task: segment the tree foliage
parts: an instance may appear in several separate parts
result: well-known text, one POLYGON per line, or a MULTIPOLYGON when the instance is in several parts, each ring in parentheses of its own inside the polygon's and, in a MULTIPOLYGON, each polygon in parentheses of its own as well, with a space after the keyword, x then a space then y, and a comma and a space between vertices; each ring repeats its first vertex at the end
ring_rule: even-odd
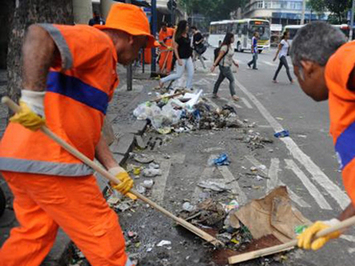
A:
POLYGON ((245 6, 246 0, 179 0, 180 5, 185 8, 189 15, 193 14, 198 13, 203 15, 210 20, 215 20, 230 19, 230 13, 234 11, 239 7, 245 6))
POLYGON ((332 13, 329 19, 334 23, 342 23, 346 22, 346 13, 351 7, 351 0, 308 0, 307 4, 308 8, 309 8, 318 13, 322 13, 326 11, 327 10, 331 12, 332 13))

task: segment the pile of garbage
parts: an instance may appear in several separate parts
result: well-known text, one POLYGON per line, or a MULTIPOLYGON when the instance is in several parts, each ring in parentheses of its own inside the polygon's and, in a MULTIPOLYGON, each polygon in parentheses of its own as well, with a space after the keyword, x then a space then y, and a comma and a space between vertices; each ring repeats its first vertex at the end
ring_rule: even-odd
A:
POLYGON ((133 112, 134 116, 139 120, 150 120, 152 127, 161 134, 167 134, 172 131, 180 133, 203 129, 218 129, 228 127, 235 128, 244 127, 244 122, 239 119, 233 106, 225 105, 221 108, 214 109, 207 101, 203 99, 201 90, 195 94, 183 91, 177 91, 165 94, 155 100, 142 103, 133 112))

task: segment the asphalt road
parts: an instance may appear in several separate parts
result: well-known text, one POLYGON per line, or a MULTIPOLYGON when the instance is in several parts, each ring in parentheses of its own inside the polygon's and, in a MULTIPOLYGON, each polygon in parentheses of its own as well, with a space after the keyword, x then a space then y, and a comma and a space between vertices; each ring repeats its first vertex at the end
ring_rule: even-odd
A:
MULTIPOLYGON (((294 205, 311 221, 335 218, 349 202, 343 187, 331 139, 328 132, 329 120, 327 103, 315 103, 304 94, 297 83, 291 85, 283 68, 280 73, 277 84, 272 83, 272 78, 278 62, 272 62, 275 50, 269 50, 259 55, 258 70, 248 69, 247 62, 252 58, 250 53, 236 53, 235 57, 240 66, 235 75, 237 79, 237 95, 242 99, 234 105, 241 119, 248 119, 249 123, 256 122, 257 126, 253 131, 272 139, 275 131, 286 129, 290 131, 290 138, 278 139, 274 138, 275 142, 262 149, 252 150, 235 138, 243 132, 234 130, 212 131, 204 131, 165 137, 152 132, 147 134, 146 138, 163 138, 163 145, 145 153, 152 154, 162 166, 163 175, 155 179, 156 183, 149 196, 174 213, 179 213, 182 203, 187 200, 195 202, 199 192, 197 185, 199 180, 207 179, 226 180, 232 178, 238 179, 238 199, 242 204, 251 200, 265 196, 266 192, 276 184, 284 183, 292 192, 294 205), (227 152, 232 162, 227 172, 209 170, 207 163, 208 157, 221 152, 227 152), (250 166, 266 165, 265 172, 273 181, 265 180, 258 182, 245 176, 250 166), (174 156, 170 160, 162 159, 162 153, 174 156), (252 185, 257 185, 260 189, 250 189, 252 185)), ((225 265, 223 264, 213 264, 210 250, 201 247, 201 243, 196 239, 192 242, 188 240, 186 235, 173 228, 169 219, 143 206, 144 212, 138 208, 136 213, 129 217, 124 214, 120 215, 123 228, 134 230, 141 236, 142 246, 129 250, 137 253, 145 265, 225 265), (147 252, 147 247, 155 244, 164 239, 172 241, 171 250, 161 247, 154 247, 152 251, 147 252)), ((349 230, 345 237, 334 241, 318 252, 308 252, 297 250, 290 253, 283 265, 354 265, 352 257, 355 250, 355 231, 349 230)), ((211 99, 214 82, 217 78, 218 70, 211 74, 208 69, 204 70, 197 62, 198 69, 194 77, 194 89, 203 89, 205 95, 211 104, 219 107, 226 103, 231 103, 227 80, 222 85, 219 92, 220 99, 211 99)), ((208 59, 213 58, 213 50, 209 49, 205 55, 208 59)), ((261 261, 251 261, 242 265, 260 265, 261 261)), ((221 202, 227 197, 214 195, 221 202)), ((136 184, 143 182, 141 178, 136 180, 136 184)), ((207 64, 210 68, 212 61, 208 60, 207 64)), ((271 265, 281 265, 272 261, 271 265)))
MULTIPOLYGON (((290 139, 285 142, 277 140, 278 153, 270 154, 268 158, 262 155, 260 159, 268 168, 273 157, 280 161, 278 174, 280 180, 299 195, 310 207, 297 206, 306 217, 311 220, 329 219, 337 215, 348 202, 344 190, 334 151, 332 139, 329 134, 329 118, 327 102, 317 103, 304 94, 295 79, 296 84, 290 84, 284 68, 280 71, 277 84, 272 83, 272 79, 277 67, 278 61, 272 62, 276 49, 272 49, 259 54, 258 65, 258 70, 248 69, 247 62, 252 58, 249 52, 235 54, 235 59, 240 63, 236 75, 238 88, 237 95, 241 97, 240 106, 240 115, 256 122, 261 127, 272 132, 280 126, 290 131, 290 139)), ((352 258, 355 246, 354 237, 348 237, 348 240, 341 239, 333 242, 325 248, 317 252, 303 252, 300 259, 307 265, 347 265, 354 265, 352 258)), ((225 98, 230 97, 228 89, 228 82, 224 80, 224 85, 219 94, 225 98)), ((295 78, 290 58, 288 58, 292 76, 295 78)), ((207 57, 212 58, 211 49, 207 57)), ((352 230, 348 235, 354 235, 352 230)))

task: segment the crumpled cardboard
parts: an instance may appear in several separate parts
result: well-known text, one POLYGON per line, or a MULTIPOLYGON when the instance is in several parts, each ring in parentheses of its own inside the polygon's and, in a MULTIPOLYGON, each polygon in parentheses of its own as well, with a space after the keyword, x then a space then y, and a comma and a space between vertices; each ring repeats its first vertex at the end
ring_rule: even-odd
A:
POLYGON ((284 185, 275 189, 266 196, 266 197, 252 201, 243 207, 230 214, 237 218, 241 222, 249 229, 254 239, 258 239, 271 234, 283 243, 285 243, 296 238, 295 228, 299 226, 312 224, 309 220, 304 217, 300 211, 293 207, 286 188, 284 185))

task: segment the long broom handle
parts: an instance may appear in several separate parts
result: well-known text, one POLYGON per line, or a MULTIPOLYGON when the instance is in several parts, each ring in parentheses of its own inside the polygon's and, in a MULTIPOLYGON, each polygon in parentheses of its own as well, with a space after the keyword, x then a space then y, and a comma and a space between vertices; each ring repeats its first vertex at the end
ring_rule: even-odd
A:
MULTIPOLYGON (((298 240, 292 240, 292 241, 279 245, 267 248, 246 253, 239 255, 233 256, 228 258, 229 264, 233 264, 245 261, 252 259, 269 255, 293 248, 293 247, 297 246, 297 244, 298 240)), ((315 235, 315 238, 319 238, 335 232, 337 231, 341 231, 347 229, 347 228, 355 225, 355 216, 350 218, 349 218, 335 225, 325 229, 319 232, 315 235)))
MULTIPOLYGON (((42 126, 39 131, 41 131, 71 154, 86 164, 106 178, 115 184, 119 184, 120 182, 116 177, 100 166, 86 156, 80 152, 75 148, 63 140, 54 133, 46 126, 42 126)), ((143 201, 147 203, 151 206, 164 214, 169 217, 182 226, 195 234, 216 246, 223 246, 223 243, 218 240, 197 227, 178 217, 168 211, 148 198, 138 192, 133 188, 129 191, 143 201)), ((15 113, 20 111, 20 107, 8 97, 6 96, 1 99, 2 103, 8 106, 15 113)))

